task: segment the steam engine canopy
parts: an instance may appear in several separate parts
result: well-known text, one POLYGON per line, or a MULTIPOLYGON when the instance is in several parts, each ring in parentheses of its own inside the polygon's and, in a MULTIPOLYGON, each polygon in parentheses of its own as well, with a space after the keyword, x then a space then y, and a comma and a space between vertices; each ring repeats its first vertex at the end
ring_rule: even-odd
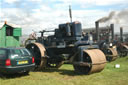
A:
POLYGON ((78 23, 73 22, 71 23, 61 24, 59 25, 59 29, 56 29, 55 34, 56 36, 64 38, 72 37, 76 40, 80 40, 82 35, 82 27, 80 22, 78 23))

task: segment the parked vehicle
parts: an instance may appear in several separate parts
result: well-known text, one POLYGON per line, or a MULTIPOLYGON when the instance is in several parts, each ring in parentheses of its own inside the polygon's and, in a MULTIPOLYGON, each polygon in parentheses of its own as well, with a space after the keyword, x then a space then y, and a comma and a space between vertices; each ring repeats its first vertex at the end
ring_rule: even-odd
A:
MULTIPOLYGON (((82 26, 80 22, 77 21, 75 22, 61 24, 59 24, 58 28, 54 30, 46 30, 40 31, 41 35, 41 36, 36 39, 35 38, 35 43, 31 43, 28 39, 26 43, 26 48, 34 55, 36 67, 35 70, 40 70, 52 68, 52 69, 55 68, 55 69, 60 67, 63 65, 64 61, 68 61, 73 64, 74 69, 77 73, 84 74, 89 74, 102 71, 104 69, 106 62, 106 58, 104 54, 99 48, 97 44, 93 44, 91 36, 90 38, 89 36, 88 41, 84 41, 83 37, 82 36, 82 26), (54 32, 54 35, 45 36, 45 34, 43 34, 47 32, 54 32)), ((31 40, 33 41, 32 38, 31 40)))
POLYGON ((24 73, 28 74, 30 70, 31 70, 35 67, 34 58, 29 51, 25 48, 0 48, 0 73, 10 74, 19 73, 24 73))

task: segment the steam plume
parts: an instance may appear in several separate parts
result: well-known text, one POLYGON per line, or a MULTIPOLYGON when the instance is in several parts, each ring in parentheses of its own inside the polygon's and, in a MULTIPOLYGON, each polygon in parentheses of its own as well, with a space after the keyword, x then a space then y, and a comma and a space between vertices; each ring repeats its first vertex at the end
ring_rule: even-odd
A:
POLYGON ((120 25, 124 24, 127 25, 128 19, 128 9, 124 9, 124 10, 119 11, 115 11, 109 12, 111 13, 107 16, 103 17, 98 20, 97 21, 97 22, 104 23, 108 21, 112 23, 120 24, 120 25))
POLYGON ((102 18, 96 21, 101 23, 106 22, 112 19, 113 17, 114 15, 115 17, 115 11, 112 11, 109 15, 102 18))

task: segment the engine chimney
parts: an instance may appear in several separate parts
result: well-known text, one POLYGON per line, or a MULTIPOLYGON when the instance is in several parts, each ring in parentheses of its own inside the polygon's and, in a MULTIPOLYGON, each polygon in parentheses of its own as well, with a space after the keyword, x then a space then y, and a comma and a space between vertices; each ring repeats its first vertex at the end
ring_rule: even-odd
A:
POLYGON ((96 40, 98 43, 99 39, 99 22, 97 21, 95 22, 96 30, 96 40))
POLYGON ((113 42, 114 38, 114 24, 110 24, 111 34, 111 39, 113 42))
POLYGON ((120 27, 120 42, 123 42, 123 27, 120 27))

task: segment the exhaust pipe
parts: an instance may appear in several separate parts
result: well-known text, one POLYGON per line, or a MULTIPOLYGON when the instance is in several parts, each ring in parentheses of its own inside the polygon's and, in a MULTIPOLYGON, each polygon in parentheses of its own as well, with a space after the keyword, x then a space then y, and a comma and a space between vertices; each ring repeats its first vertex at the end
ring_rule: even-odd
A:
POLYGON ((123 42, 123 27, 120 27, 120 42, 123 42))
POLYGON ((114 24, 110 24, 111 34, 111 41, 115 40, 114 39, 114 24))
POLYGON ((96 40, 98 43, 99 39, 99 22, 97 21, 95 22, 96 30, 96 40))

